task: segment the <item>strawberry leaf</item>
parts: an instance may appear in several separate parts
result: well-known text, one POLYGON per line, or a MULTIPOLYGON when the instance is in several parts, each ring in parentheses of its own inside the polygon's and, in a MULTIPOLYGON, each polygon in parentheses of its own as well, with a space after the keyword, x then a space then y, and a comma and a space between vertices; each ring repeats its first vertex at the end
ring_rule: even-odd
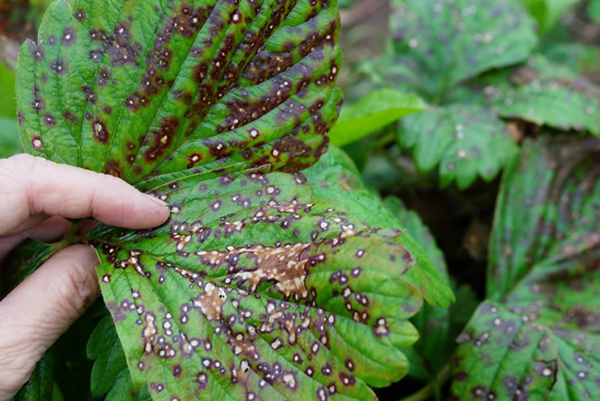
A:
POLYGON ((503 305, 489 302, 482 305, 458 341, 462 343, 455 357, 453 393, 456 399, 486 398, 493 399, 536 397, 552 400, 579 400, 599 398, 600 362, 598 358, 600 350, 600 272, 598 267, 600 236, 597 231, 600 188, 598 181, 600 142, 596 139, 579 140, 542 137, 536 141, 526 141, 521 158, 515 160, 507 171, 501 189, 492 240, 488 287, 488 296, 503 305))
POLYGON ((519 118, 540 125, 547 125, 551 127, 564 130, 575 129, 584 129, 600 137, 600 89, 585 78, 576 74, 568 68, 550 61, 541 56, 531 57, 526 65, 515 68, 509 76, 511 84, 504 84, 499 87, 490 86, 487 91, 490 103, 496 108, 500 116, 510 118, 519 118))
POLYGON ((407 371, 406 359, 398 349, 410 346, 419 336, 407 319, 420 310, 423 295, 446 306, 452 298, 451 292, 437 292, 434 287, 418 280, 437 280, 434 276, 408 272, 419 269, 409 248, 402 245, 403 233, 399 230, 374 228, 353 217, 342 203, 320 199, 313 200, 302 175, 263 174, 255 171, 206 180, 201 176, 195 176, 155 189, 152 193, 170 203, 173 213, 171 221, 163 227, 148 232, 130 232, 101 227, 92 235, 103 261, 98 270, 105 300, 115 320, 135 386, 147 384, 153 399, 210 399, 226 397, 234 399, 276 399, 295 396, 326 399, 335 394, 355 399, 374 398, 368 385, 384 386, 402 377, 407 371))
POLYGON ((401 146, 412 150, 417 167, 424 172, 428 172, 439 166, 441 185, 446 186, 455 181, 460 189, 468 188, 479 176, 486 181, 491 181, 505 165, 517 148, 504 122, 497 117, 493 111, 479 105, 461 104, 453 104, 445 107, 431 108, 424 112, 405 117, 401 122, 401 128, 398 134, 398 140, 401 146))
POLYGON ((337 117, 341 94, 332 89, 340 66, 341 53, 336 42, 339 31, 338 13, 335 0, 276 2, 272 0, 241 2, 235 0, 190 2, 114 1, 109 3, 75 0, 72 5, 64 0, 60 0, 50 5, 40 28, 38 42, 27 42, 22 47, 18 72, 18 106, 23 146, 26 152, 56 161, 118 176, 135 185, 150 177, 176 177, 241 163, 252 165, 270 164, 276 168, 294 170, 312 164, 327 147, 326 132, 337 117))
POLYGON ((426 236, 416 222, 417 216, 400 214, 396 206, 388 204, 382 200, 377 192, 364 184, 354 163, 345 153, 338 148, 332 147, 315 165, 305 171, 308 183, 313 189, 316 198, 330 199, 342 203, 351 211, 353 216, 372 226, 384 227, 388 226, 405 231, 402 240, 402 244, 411 250, 419 267, 408 272, 407 277, 414 275, 414 284, 427 283, 428 290, 421 288, 425 298, 431 305, 436 302, 426 294, 436 292, 452 298, 452 294, 448 290, 448 282, 444 265, 440 264, 439 253, 434 252, 431 246, 431 238, 426 236), (413 238, 419 239, 417 243, 413 238))
POLYGON ((491 69, 507 66, 525 60, 537 42, 533 21, 524 8, 514 0, 458 0, 450 2, 431 2, 416 0, 393 0, 394 7, 390 22, 393 33, 393 44, 394 52, 391 56, 392 66, 386 74, 393 81, 417 91, 431 101, 439 100, 443 94, 457 84, 491 69))
POLYGON ((123 371, 127 371, 127 365, 124 353, 111 318, 107 316, 100 321, 100 322, 91 335, 87 345, 87 358, 95 360, 91 377, 91 390, 93 395, 102 395, 108 392, 115 384, 117 377, 123 371))
MULTIPOLYGON (((446 364, 452 353, 452 348, 448 346, 450 320, 448 310, 439 306, 424 305, 423 309, 416 314, 411 320, 421 335, 421 339, 407 353, 410 363, 410 374, 425 380, 433 380, 438 371, 446 364)), ((423 223, 417 213, 406 208, 402 201, 395 197, 387 197, 384 204, 395 216, 400 223, 412 237, 416 239, 446 282, 449 280, 447 268, 443 255, 429 230, 423 223)))

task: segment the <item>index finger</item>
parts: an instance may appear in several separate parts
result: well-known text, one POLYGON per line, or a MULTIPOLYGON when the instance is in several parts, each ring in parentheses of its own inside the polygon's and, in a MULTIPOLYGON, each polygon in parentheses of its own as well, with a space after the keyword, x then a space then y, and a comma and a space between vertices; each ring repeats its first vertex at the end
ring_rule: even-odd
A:
POLYGON ((151 196, 142 193, 119 178, 53 162, 28 155, 17 155, 5 160, 0 160, 0 235, 14 234, 29 220, 39 220, 40 216, 59 216, 67 218, 76 218, 93 217, 106 224, 127 228, 142 229, 155 227, 165 222, 169 216, 169 208, 165 203, 151 196))

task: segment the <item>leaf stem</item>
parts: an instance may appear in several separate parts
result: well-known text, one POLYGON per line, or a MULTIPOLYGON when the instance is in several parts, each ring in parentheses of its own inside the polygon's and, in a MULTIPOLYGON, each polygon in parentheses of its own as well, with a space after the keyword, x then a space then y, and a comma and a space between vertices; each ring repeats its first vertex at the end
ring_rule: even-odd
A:
POLYGON ((398 401, 425 401, 429 399, 435 395, 436 400, 440 400, 441 396, 440 387, 449 379, 450 375, 449 365, 446 365, 438 374, 435 379, 431 381, 424 387, 418 391, 398 401))

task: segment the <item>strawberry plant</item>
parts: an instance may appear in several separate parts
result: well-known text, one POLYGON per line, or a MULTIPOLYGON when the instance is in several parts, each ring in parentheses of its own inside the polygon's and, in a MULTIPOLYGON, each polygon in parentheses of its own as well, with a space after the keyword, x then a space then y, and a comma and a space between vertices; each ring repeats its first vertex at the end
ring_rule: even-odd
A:
POLYGON ((160 227, 134 231, 78 219, 58 242, 23 241, 2 261, 0 291, 3 298, 57 252, 75 243, 94 247, 101 262, 95 269, 103 297, 39 360, 36 369, 14 400, 372 400, 600 400, 599 202, 600 94, 592 71, 600 53, 594 46, 576 43, 558 22, 576 8, 594 8, 574 1, 462 0, 390 0, 381 13, 390 28, 377 54, 354 62, 348 41, 376 27, 365 10, 380 10, 373 0, 235 0, 160 1, 152 0, 57 0, 50 4, 22 1, 15 9, 2 2, 1 44, 24 40, 39 25, 36 37, 21 44, 16 77, 11 74, 10 46, 1 48, 0 88, 14 88, 0 114, 0 158, 21 151, 53 161, 117 177, 169 205, 170 219, 160 227), (344 26, 352 13, 365 13, 364 26, 344 26), (342 69, 343 46, 350 64, 342 69))

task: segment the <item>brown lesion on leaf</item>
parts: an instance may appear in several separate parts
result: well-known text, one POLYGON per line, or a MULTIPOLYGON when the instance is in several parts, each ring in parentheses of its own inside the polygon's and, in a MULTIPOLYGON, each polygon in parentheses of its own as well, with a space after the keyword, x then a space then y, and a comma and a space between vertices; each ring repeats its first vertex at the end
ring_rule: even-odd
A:
POLYGON ((52 113, 48 113, 43 117, 43 121, 45 125, 49 127, 53 127, 56 126, 57 122, 56 119, 52 113))
POLYGON ((66 74, 68 70, 67 69, 67 64, 65 60, 63 59, 56 59, 50 63, 49 68, 58 75, 61 76, 66 74))
POLYGON ((151 312, 147 312, 145 316, 145 321, 144 326, 142 330, 143 348, 144 354, 148 355, 152 353, 154 349, 154 343, 156 335, 158 332, 155 314, 151 312))
POLYGON ((223 287, 218 286, 211 282, 208 282, 204 284, 203 292, 196 297, 192 299, 192 304, 194 308, 200 310, 205 317, 210 321, 217 321, 222 320, 223 314, 223 308, 228 299, 228 295, 223 287))
MULTIPOLYGON (((148 277, 152 274, 144 270, 144 266, 141 262, 141 256, 144 254, 140 251, 130 250, 126 259, 116 260, 113 264, 115 268, 120 269, 126 269, 132 267, 136 273, 144 277, 148 277)), ((116 256, 113 258, 116 259, 116 256)))
POLYGON ((107 144, 109 139, 109 133, 107 129, 105 124, 99 120, 94 120, 92 123, 92 128, 93 136, 97 141, 102 143, 107 144))
POLYGON ((104 173, 110 175, 121 178, 120 177, 122 176, 120 163, 119 161, 115 159, 111 159, 106 162, 105 169, 104 173))
POLYGON ((33 136, 31 140, 31 144, 33 148, 34 149, 39 150, 43 149, 43 142, 41 137, 37 136, 33 136))
POLYGON ((230 273, 226 278, 236 282, 251 292, 256 292, 262 283, 274 283, 274 288, 288 299, 293 297, 296 301, 308 299, 311 294, 305 283, 309 268, 325 260, 325 254, 310 256, 311 244, 301 243, 299 244, 288 244, 280 247, 264 246, 259 244, 241 248, 237 248, 227 252, 211 251, 200 251, 196 253, 202 263, 209 266, 214 267, 227 263, 231 266, 230 273), (241 258, 251 261, 252 267, 239 267, 241 258))
POLYGON ((147 161, 152 162, 164 154, 171 145, 181 122, 179 118, 174 117, 162 118, 160 129, 152 131, 150 140, 152 142, 147 150, 145 151, 144 156, 147 161))

